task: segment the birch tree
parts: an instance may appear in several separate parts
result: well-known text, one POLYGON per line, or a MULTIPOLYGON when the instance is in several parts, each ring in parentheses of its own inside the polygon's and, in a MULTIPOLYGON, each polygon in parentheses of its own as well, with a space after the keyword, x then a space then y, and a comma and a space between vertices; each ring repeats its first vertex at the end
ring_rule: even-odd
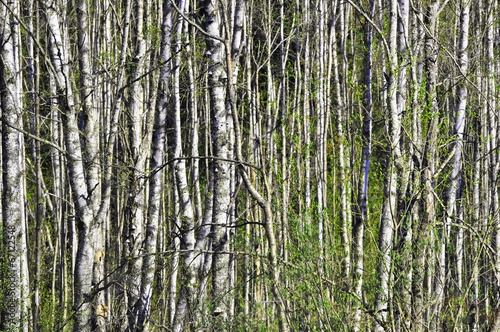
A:
MULTIPOLYGON (((182 234, 181 243, 181 249, 186 251, 182 255, 183 260, 181 290, 177 303, 173 327, 173 331, 180 331, 184 330, 187 316, 195 307, 190 304, 195 302, 195 287, 197 283, 197 271, 192 264, 196 254, 193 250, 196 244, 195 229, 195 213, 192 198, 188 186, 186 161, 184 157, 182 146, 181 114, 180 85, 180 56, 174 58, 173 85, 175 114, 174 129, 175 134, 174 163, 174 170, 176 185, 180 201, 180 233, 182 234)), ((176 38, 174 44, 174 49, 177 54, 181 54, 181 39, 185 22, 179 14, 176 31, 176 38)), ((182 0, 179 5, 179 11, 185 11, 184 7, 189 8, 182 0)))
POLYGON ((397 211, 398 189, 398 185, 400 180, 401 158, 400 142, 401 128, 401 120, 397 105, 396 85, 397 63, 397 17, 398 5, 397 1, 390 1, 389 14, 389 30, 387 52, 388 63, 387 102, 390 119, 388 138, 388 142, 390 150, 390 155, 387 161, 387 169, 385 177, 384 200, 380 225, 379 238, 379 249, 381 253, 380 262, 378 268, 380 288, 376 295, 377 320, 375 326, 376 331, 384 331, 383 324, 387 323, 387 318, 392 319, 392 308, 390 308, 391 295, 390 290, 392 287, 392 254, 394 230, 398 221, 397 211))
MULTIPOLYGON (((424 21, 427 28, 425 39, 425 64, 426 86, 427 100, 429 120, 426 140, 424 151, 424 166, 427 167, 424 174, 424 181, 426 189, 426 221, 431 229, 431 242, 433 237, 432 225, 436 222, 437 215, 434 189, 435 185, 434 179, 436 170, 437 129, 439 118, 439 111, 437 97, 437 64, 438 46, 435 39, 437 32, 440 7, 440 1, 434 1, 427 6, 424 21)), ((435 305, 432 306, 432 324, 431 329, 436 329, 439 324, 439 319, 435 315, 441 311, 444 294, 445 275, 446 229, 443 227, 437 235, 439 240, 439 245, 435 255, 435 265, 431 263, 429 268, 436 269, 436 274, 433 278, 432 283, 433 290, 436 297, 435 305)), ((432 256, 432 248, 430 252, 432 256)))
MULTIPOLYGON (((83 142, 83 154, 87 185, 90 191, 87 195, 92 195, 95 202, 92 213, 94 218, 98 216, 101 199, 102 178, 101 177, 101 167, 99 155, 99 131, 100 127, 99 118, 99 112, 98 108, 93 106, 96 101, 92 88, 94 81, 91 73, 93 70, 90 59, 90 36, 88 22, 89 15, 86 1, 79 1, 77 6, 78 16, 78 37, 79 53, 80 93, 81 107, 84 118, 85 134, 83 142)), ((92 285, 98 285, 104 278, 105 241, 103 232, 104 228, 103 220, 97 220, 90 230, 91 245, 95 251, 94 255, 92 271, 92 285)), ((92 304, 95 309, 92 317, 95 330, 100 331, 105 330, 107 311, 103 292, 98 292, 92 302, 92 304)))
POLYGON ((224 64, 224 45, 221 41, 224 37, 222 13, 228 14, 228 7, 226 2, 206 1, 204 7, 206 18, 206 30, 210 37, 206 39, 208 53, 210 54, 208 72, 208 82, 210 89, 210 104, 212 115, 212 133, 214 148, 214 172, 213 221, 212 231, 213 235, 213 248, 214 252, 212 265, 213 273, 213 288, 212 295, 214 303, 213 314, 219 317, 222 324, 226 324, 229 319, 229 301, 228 294, 230 294, 229 283, 229 257, 226 253, 228 249, 228 209, 231 203, 230 190, 230 164, 223 160, 228 159, 228 152, 230 141, 227 119, 228 114, 225 105, 225 80, 229 79, 224 64))
MULTIPOLYGON (((356 299, 359 303, 355 308, 353 331, 361 331, 363 288, 364 260, 364 238, 365 226, 368 221, 368 194, 370 163, 372 139, 372 94, 373 34, 373 28, 370 22, 365 22, 364 29, 364 40, 366 48, 364 58, 364 85, 363 104, 364 112, 362 132, 363 144, 363 150, 360 173, 360 179, 358 193, 358 203, 360 211, 353 223, 353 236, 354 272, 354 283, 356 299)), ((373 20, 376 4, 374 0, 369 2, 368 11, 369 18, 373 20)))
POLYGON ((130 87, 128 95, 128 105, 130 117, 130 144, 133 167, 131 174, 131 191, 129 197, 129 223, 128 227, 129 247, 128 254, 133 257, 130 261, 128 269, 127 292, 129 319, 129 328, 135 329, 138 317, 136 307, 139 306, 142 284, 141 280, 142 272, 144 242, 146 234, 146 223, 148 183, 144 174, 147 167, 151 149, 151 134, 153 121, 152 110, 147 107, 152 104, 147 100, 145 84, 141 80, 147 70, 148 57, 146 53, 147 42, 145 38, 145 29, 149 27, 150 1, 137 1, 132 3, 134 7, 133 36, 134 49, 130 79, 130 87))
MULTIPOLYGON (((468 43, 469 21, 470 1, 464 1, 460 3, 459 37, 457 55, 459 66, 460 75, 465 76, 460 81, 459 87, 457 91, 456 111, 454 127, 455 138, 451 148, 453 155, 451 159, 451 169, 448 182, 450 182, 447 195, 447 200, 446 223, 451 227, 452 222, 459 225, 462 223, 461 210, 461 192, 463 180, 462 179, 462 157, 465 123, 465 114, 467 102, 467 85, 465 78, 468 68, 468 43)), ((457 286, 460 290, 463 286, 463 245, 464 237, 463 228, 457 229, 456 250, 456 270, 457 286)))
POLYGON ((80 141, 77 118, 77 112, 68 65, 69 59, 60 26, 60 21, 56 10, 59 6, 53 2, 49 1, 45 5, 47 19, 51 36, 50 41, 50 53, 55 75, 56 85, 60 96, 59 105, 64 111, 64 119, 66 123, 65 138, 71 185, 78 215, 78 247, 76 259, 74 290, 74 302, 76 309, 74 331, 90 331, 91 307, 85 294, 90 294, 92 287, 92 271, 94 256, 92 233, 93 221, 93 212, 92 201, 89 197, 84 173, 83 156, 80 141))
POLYGON ((163 173, 161 169, 164 162, 165 149, 166 145, 166 124, 168 109, 167 99, 169 88, 170 74, 172 21, 173 11, 171 5, 164 1, 162 11, 162 19, 161 40, 159 61, 160 65, 158 100, 156 108, 155 123, 152 145, 151 169, 152 171, 149 187, 149 191, 148 219, 145 232, 145 245, 146 251, 142 267, 142 271, 140 295, 137 302, 134 307, 134 313, 137 318, 137 330, 147 330, 148 326, 153 292, 153 285, 157 263, 155 255, 157 248, 158 229, 160 226, 161 193, 164 187, 163 182, 163 173))
POLYGON ((172 329, 177 330, 366 330, 497 330, 500 319, 498 301, 498 131, 496 83, 499 73, 496 45, 500 31, 495 24, 497 1, 444 0, 440 1, 257 1, 87 1, 45 0, 39 3, 14 1, 0 4, 0 104, 2 113, 1 176, 3 283, 2 329, 42 330, 69 329, 83 331, 172 329))
POLYGON ((23 109, 22 86, 20 30, 18 22, 20 11, 20 4, 17 0, 7 5, 3 3, 0 6, 0 23, 2 48, 0 54, 1 58, 0 69, 0 97, 2 121, 2 229, 3 236, 2 254, 5 265, 3 272, 3 286, 4 292, 1 325, 3 330, 11 330, 28 331, 28 324, 30 316, 28 256, 26 220, 24 203, 27 199, 25 195, 24 138, 18 128, 23 128, 22 113, 23 109))
MULTIPOLYGON (((399 329, 403 323, 408 330, 411 326, 411 298, 412 266, 411 253, 413 236, 412 229, 412 221, 411 214, 408 212, 412 203, 408 196, 411 185, 410 180, 414 165, 409 156, 405 143, 403 131, 406 128, 402 128, 401 138, 400 174, 401 178, 399 183, 398 204, 398 210, 397 214, 400 219, 396 227, 396 242, 397 248, 396 252, 397 261, 395 265, 395 285, 398 294, 394 300, 396 325, 399 329)), ((397 92, 397 111, 402 123, 402 127, 407 123, 405 118, 408 102, 408 70, 410 63, 410 50, 409 45, 410 39, 409 35, 410 11, 409 1, 405 0, 398 0, 398 7, 397 41, 398 55, 397 92)))
MULTIPOLYGON (((347 3, 339 3, 338 14, 340 29, 339 50, 334 50, 333 57, 333 79, 335 87, 335 97, 337 104, 337 134, 339 137, 339 160, 340 192, 341 207, 342 237, 345 254, 345 263, 346 275, 349 275, 351 270, 351 255, 350 248, 351 238, 349 230, 351 228, 349 196, 350 191, 347 177, 348 173, 347 168, 348 152, 346 148, 346 134, 345 130, 347 113, 347 109, 344 83, 340 81, 340 75, 346 75, 347 70, 345 61, 346 59, 346 21, 348 23, 346 11, 347 3), (340 55, 341 60, 339 62, 337 54, 340 55)), ((334 37, 333 45, 337 44, 334 37)))

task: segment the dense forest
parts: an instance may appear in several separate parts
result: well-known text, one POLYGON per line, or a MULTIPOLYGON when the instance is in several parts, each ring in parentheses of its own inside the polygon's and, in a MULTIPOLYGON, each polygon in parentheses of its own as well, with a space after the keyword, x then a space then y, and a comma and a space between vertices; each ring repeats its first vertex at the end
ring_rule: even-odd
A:
POLYGON ((199 0, 0 0, 0 59, 1 153, 0 330, 5 331, 389 331, 500 331, 500 112, 499 9, 497 0, 199 0))

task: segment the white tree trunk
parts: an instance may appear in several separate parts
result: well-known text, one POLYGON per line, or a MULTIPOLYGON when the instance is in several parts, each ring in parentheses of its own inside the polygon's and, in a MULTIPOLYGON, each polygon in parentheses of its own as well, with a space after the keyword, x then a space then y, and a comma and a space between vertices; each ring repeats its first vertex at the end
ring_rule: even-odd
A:
MULTIPOLYGON (((498 118, 497 101, 497 83, 498 78, 495 72, 495 37, 496 1, 489 1, 486 8, 488 14, 486 20, 485 47, 487 91, 487 95, 488 123, 489 125, 487 129, 489 132, 487 137, 488 147, 489 151, 494 151, 498 146, 500 139, 498 130, 500 129, 500 122, 498 118)), ((490 153, 489 156, 490 167, 492 168, 490 180, 491 186, 491 206, 490 211, 495 211, 490 215, 492 225, 498 225, 500 221, 499 205, 500 207, 498 188, 497 184, 500 167, 500 159, 497 153, 490 153)), ((493 242, 495 250, 495 271, 494 269, 496 287, 500 287, 500 232, 499 227, 494 227, 493 242)), ((461 72, 466 73, 468 68, 465 67, 461 72)))
POLYGON ((134 46, 133 67, 130 82, 129 96, 130 132, 131 161, 134 165, 131 175, 131 185, 129 197, 129 228, 128 235, 130 240, 129 253, 131 257, 128 268, 127 283, 128 312, 129 328, 135 331, 137 322, 136 307, 140 301, 142 269, 142 252, 145 233, 145 208, 148 183, 143 175, 149 154, 150 146, 147 138, 149 133, 145 132, 146 127, 145 120, 147 118, 143 84, 140 79, 144 73, 147 59, 146 54, 146 42, 144 38, 144 32, 145 18, 148 14, 145 0, 138 0, 134 2, 133 38, 134 46))
MULTIPOLYGON (((338 149, 339 163, 339 178, 340 214, 342 231, 341 233, 344 250, 344 259, 345 275, 348 276, 351 272, 351 236, 350 232, 351 226, 351 221, 349 217, 350 202, 348 184, 347 171, 348 153, 346 147, 346 140, 345 125, 348 120, 347 118, 345 89, 339 77, 346 72, 345 55, 345 35, 346 9, 347 3, 339 3, 339 27, 340 45, 339 49, 335 46, 333 54, 333 79, 335 91, 337 122, 338 149), (339 53, 342 58, 339 62, 339 53)), ((337 45, 337 40, 334 33, 333 45, 337 45)))
POLYGON ((93 223, 93 217, 92 200, 88 193, 84 170, 82 152, 77 117, 77 113, 68 64, 68 57, 66 45, 64 45, 64 35, 61 31, 59 18, 56 10, 57 6, 53 1, 49 0, 45 4, 47 21, 50 33, 50 53, 58 91, 61 96, 59 100, 59 105, 64 111, 65 116, 63 120, 66 124, 65 139, 69 167, 70 180, 78 218, 78 248, 75 262, 74 297, 74 305, 77 310, 74 316, 75 320, 73 327, 75 331, 91 331, 91 308, 88 297, 91 293, 92 289, 94 253, 92 233, 93 223))
MULTIPOLYGON (((449 185, 447 195, 447 202, 446 221, 447 227, 451 227, 451 223, 461 224, 460 214, 461 206, 462 170, 462 155, 467 99, 467 85, 465 78, 468 68, 468 43, 469 21, 470 1, 466 0, 461 3, 458 49, 457 53, 459 66, 460 76, 459 86, 456 99, 456 110, 454 128, 454 140, 451 145, 450 149, 453 154, 451 161, 451 172, 448 179, 449 185)), ((457 231, 456 254, 456 270, 457 286, 460 291, 463 285, 462 268, 463 270, 463 227, 458 227, 457 231)))
MULTIPOLYGON (((410 180, 412 169, 412 162, 405 163, 401 161, 399 166, 401 167, 400 172, 398 199, 398 217, 400 221, 396 238, 398 262, 395 275, 397 296, 394 300, 394 305, 396 309, 396 328, 400 330, 410 329, 411 325, 411 295, 412 273, 412 220, 406 213, 411 203, 407 198, 408 189, 410 185, 410 180)), ((409 17, 410 7, 409 0, 398 0, 398 10, 397 43, 399 60, 397 91, 397 112, 400 120, 407 110, 407 97, 408 93, 407 74, 410 65, 409 34, 409 17)), ((410 160, 406 152, 403 160, 410 160)))
MULTIPOLYGON (((80 79, 80 97, 82 108, 85 134, 82 139, 87 185, 91 191, 89 194, 93 202, 93 217, 97 217, 101 203, 101 187, 102 183, 99 153, 99 136, 100 132, 99 113, 99 109, 93 105, 96 103, 94 95, 91 61, 90 46, 91 44, 88 23, 88 16, 87 1, 81 0, 77 4, 78 30, 79 69, 80 79)), ((95 251, 94 258, 92 282, 93 285, 98 285, 103 281, 104 277, 105 243, 104 244, 103 223, 97 222, 91 230, 92 245, 95 251)), ((108 317, 108 307, 106 306, 103 292, 97 292, 92 300, 93 314, 93 329, 96 331, 105 331, 106 317, 108 317)))
POLYGON ((311 224, 311 204, 312 200, 311 187, 311 156, 310 119, 311 115, 310 96, 311 62, 310 57, 310 29, 311 24, 309 0, 304 0, 304 16, 303 23, 306 28, 304 38, 304 55, 303 92, 304 96, 303 103, 303 132, 305 152, 304 161, 304 184, 305 188, 304 199, 305 216, 303 216, 304 229, 308 229, 311 224))
MULTIPOLYGON (((210 61, 208 69, 208 80, 210 91, 210 106, 212 114, 211 124, 215 159, 214 164, 214 192, 212 228, 213 238, 213 247, 212 280, 213 286, 212 290, 213 314, 221 324, 226 324, 229 319, 230 290, 228 289, 229 283, 229 258, 227 254, 229 246, 229 233, 227 228, 229 221, 229 207, 231 203, 230 190, 230 166, 228 162, 222 161, 228 158, 230 139, 230 132, 228 128, 225 90, 225 86, 228 75, 225 70, 224 61, 224 46, 219 39, 207 37, 207 49, 210 54, 210 61)), ((218 38, 222 38, 223 34, 221 30, 222 18, 222 12, 228 9, 226 1, 217 2, 213 1, 205 1, 206 30, 209 34, 218 38)))
POLYGON ((24 205, 27 199, 25 195, 24 142, 23 135, 11 126, 18 128, 23 128, 22 82, 20 58, 20 36, 19 25, 16 21, 20 14, 20 3, 16 1, 11 1, 8 9, 4 3, 0 4, 0 28, 2 32, 0 39, 1 44, 0 53, 1 57, 0 78, 0 101, 2 121, 2 137, 1 141, 2 153, 2 211, 3 251, 2 255, 5 259, 5 268, 2 272, 5 290, 3 296, 4 310, 2 311, 1 324, 2 330, 23 331, 28 331, 30 302, 29 297, 30 292, 29 285, 27 235, 25 211, 24 205))
MULTIPOLYGON (((480 175, 481 171, 480 152, 480 137, 478 134, 475 138, 474 147, 474 169, 472 177, 473 183, 472 191, 473 211, 472 215, 473 217, 473 228, 478 233, 481 226, 480 219, 480 175)), ((480 260, 475 258, 473 261, 472 272, 472 292, 473 300, 471 308, 473 313, 471 316, 472 321, 470 325, 473 331, 475 332, 479 330, 480 323, 479 318, 480 307, 479 303, 480 291, 480 271, 479 262, 480 260)), ((473 245, 472 243, 473 252, 479 253, 479 243, 478 238, 474 236, 473 245)), ((480 127, 480 121, 476 120, 476 128, 480 127)))
POLYGON ((396 88, 397 60, 397 15, 398 5, 397 0, 391 0, 389 10, 389 29, 387 57, 388 59, 388 75, 387 90, 388 97, 387 101, 390 121, 388 137, 389 137, 390 156, 388 156, 385 180, 384 201, 380 226, 379 237, 380 262, 378 267, 379 283, 379 288, 376 294, 376 299, 377 319, 375 326, 375 331, 384 331, 385 329, 382 324, 386 323, 388 319, 392 319, 392 309, 390 304, 392 297, 391 293, 392 287, 392 261, 393 235, 397 219, 398 181, 399 183, 398 166, 401 153, 400 150, 400 141, 401 121, 398 113, 396 88))
POLYGON ((153 292, 153 285, 156 267, 156 260, 158 229, 161 223, 160 216, 160 212, 163 187, 163 176, 164 172, 161 168, 164 162, 168 105, 167 95, 169 90, 170 72, 171 43, 172 23, 173 11, 169 3, 164 2, 162 10, 161 43, 159 62, 163 64, 160 69, 158 96, 158 101, 156 105, 155 127, 153 136, 152 147, 151 168, 152 172, 149 185, 149 202, 147 214, 147 223, 145 229, 145 249, 142 268, 140 296, 134 308, 135 315, 137 316, 136 327, 137 331, 148 330, 149 317, 153 292))
MULTIPOLYGON (((195 292, 195 288, 197 281, 197 272, 192 263, 197 254, 193 250, 196 244, 195 231, 195 214, 188 185, 186 161, 182 151, 182 136, 180 82, 180 56, 176 56, 173 62, 173 78, 174 112, 174 134, 175 138, 174 147, 174 171, 176 184, 180 205, 180 226, 182 258, 182 270, 181 286, 174 319, 174 323, 172 327, 173 331, 179 332, 189 328, 185 323, 192 320, 186 315, 194 309, 189 305, 194 302, 195 292)), ((174 52, 179 55, 181 51, 181 41, 185 22, 179 14, 179 19, 177 23, 174 46, 174 52)), ((178 7, 180 11, 188 11, 190 7, 181 0, 178 7)))

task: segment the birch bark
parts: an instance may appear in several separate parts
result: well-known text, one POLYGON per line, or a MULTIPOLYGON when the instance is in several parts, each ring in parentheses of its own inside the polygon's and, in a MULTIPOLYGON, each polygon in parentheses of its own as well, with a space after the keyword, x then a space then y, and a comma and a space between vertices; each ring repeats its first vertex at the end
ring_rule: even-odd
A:
POLYGON ((211 120, 214 155, 217 159, 213 161, 214 165, 214 186, 212 226, 213 239, 212 288, 213 314, 223 327, 230 320, 229 313, 230 295, 229 284, 229 256, 227 255, 229 242, 229 235, 227 227, 229 222, 228 210, 231 203, 230 192, 230 165, 224 161, 228 157, 230 140, 227 119, 227 110, 225 106, 226 97, 225 92, 225 83, 229 75, 225 72, 224 59, 224 44, 219 40, 224 37, 224 32, 220 30, 223 24, 221 13, 228 8, 226 1, 205 1, 204 7, 206 19, 206 31, 215 38, 206 37, 207 50, 210 55, 208 70, 208 81, 210 92, 210 106, 212 114, 211 120))
MULTIPOLYGON (((473 150, 475 163, 474 164, 475 168, 472 176, 473 184, 472 191, 473 211, 472 215, 473 219, 473 223, 472 227, 477 231, 479 230, 481 225, 480 220, 480 174, 481 170, 479 137, 475 137, 474 147, 473 150)), ((479 320, 480 307, 479 303, 480 293, 480 283, 479 276, 480 274, 479 258, 474 259, 472 267, 472 292, 473 300, 471 320, 470 325, 472 331, 477 332, 481 323, 479 320)), ((480 245, 477 237, 474 237, 472 247, 474 252, 479 252, 480 245)), ((480 120, 476 118, 475 123, 476 130, 479 132, 480 120)))
MULTIPOLYGON (((315 5, 319 10, 318 17, 318 23, 319 35, 317 39, 317 43, 318 75, 318 90, 316 94, 317 114, 316 137, 317 135, 317 151, 315 160, 316 170, 318 228, 319 264, 320 274, 324 273, 323 261, 324 261, 325 228, 326 214, 326 199, 327 195, 326 186, 326 171, 324 167, 326 156, 326 129, 327 107, 325 100, 325 67, 325 58, 326 54, 325 46, 326 42, 325 27, 325 20, 326 12, 323 0, 319 0, 315 5)), ((349 274, 349 266, 346 266, 346 273, 349 274)))
POLYGON ((304 57, 303 90, 303 132, 305 153, 304 160, 304 182, 305 190, 304 205, 305 211, 304 229, 308 229, 311 224, 311 203, 312 199, 311 188, 311 142, 310 133, 311 119, 310 92, 311 86, 310 82, 311 78, 310 43, 310 32, 312 24, 310 14, 310 0, 304 0, 304 26, 305 30, 304 37, 304 57))
POLYGON ((2 46, 0 52, 0 103, 2 120, 2 138, 1 142, 2 152, 2 214, 3 250, 2 255, 6 264, 5 270, 2 271, 4 291, 2 316, 0 323, 2 330, 28 331, 30 301, 29 296, 30 291, 29 285, 27 234, 24 202, 26 201, 25 191, 24 148, 24 139, 22 134, 11 126, 18 128, 23 128, 22 112, 22 80, 20 58, 21 54, 19 25, 16 21, 19 17, 21 4, 17 1, 11 1, 8 9, 4 3, 0 4, 0 40, 2 46))
POLYGON ((138 317, 136 307, 139 306, 142 283, 141 282, 145 233, 148 184, 144 175, 151 147, 148 121, 149 117, 145 95, 145 86, 141 79, 145 72, 148 58, 146 52, 145 28, 148 27, 149 1, 134 1, 134 14, 135 18, 133 26, 134 38, 133 37, 134 49, 131 74, 128 105, 130 117, 130 143, 133 168, 131 175, 131 191, 129 195, 129 229, 128 234, 130 241, 129 253, 131 257, 128 268, 127 284, 128 312, 129 328, 135 331, 138 317))
MULTIPOLYGON (((182 150, 182 145, 180 83, 180 68, 181 40, 183 33, 185 22, 179 14, 176 31, 174 45, 174 52, 178 55, 174 58, 173 65, 173 84, 172 88, 174 97, 174 132, 175 136, 174 141, 174 170, 176 185, 180 202, 180 218, 181 250, 183 250, 182 257, 182 273, 181 286, 177 303, 173 327, 173 331, 182 331, 186 329, 185 322, 191 320, 186 318, 188 314, 193 308, 189 305, 194 302, 196 279, 197 275, 192 264, 195 254, 193 251, 195 244, 195 214, 188 186, 186 162, 182 150)), ((182 13, 190 7, 184 1, 180 1, 178 8, 182 13)))
POLYGON ((153 285, 157 263, 156 257, 157 245, 158 229, 160 225, 160 214, 163 185, 163 171, 159 168, 163 165, 165 152, 166 132, 166 128, 168 108, 168 96, 171 67, 170 69, 172 23, 173 11, 170 4, 164 1, 162 11, 162 16, 160 56, 158 60, 161 66, 159 79, 158 100, 156 106, 155 125, 152 146, 151 169, 153 173, 150 178, 149 193, 148 216, 145 233, 145 256, 143 260, 142 271, 140 295, 134 309, 137 321, 136 325, 138 331, 148 330, 148 326, 153 290, 153 285))
MULTIPOLYGON (((499 132, 500 126, 500 122, 498 118, 497 102, 497 79, 495 65, 495 23, 496 5, 497 1, 488 1, 486 9, 487 10, 485 42, 485 53, 487 89, 486 105, 488 112, 488 129, 489 133, 488 138, 489 151, 493 151, 497 148, 500 141, 499 132)), ((491 193, 491 211, 495 211, 491 215, 491 221, 494 226, 500 224, 500 205, 497 180, 498 182, 498 174, 500 170, 500 159, 497 153, 490 153, 489 156, 490 167, 494 170, 490 173, 491 193)), ((495 279, 496 287, 500 287, 500 228, 495 226, 493 234, 493 243, 495 250, 495 279)), ((498 323, 500 327, 500 315, 498 315, 498 323)), ((466 73, 467 67, 460 72, 466 73)), ((500 305, 496 305, 500 308, 500 305)))
MULTIPOLYGON (((397 236, 395 240, 397 244, 397 254, 398 259, 395 268, 396 273, 395 278, 396 282, 395 287, 397 294, 394 300, 394 305, 396 309, 396 320, 395 324, 397 329, 411 329, 411 297, 412 265, 411 253, 413 236, 412 231, 412 220, 411 216, 408 212, 412 202, 407 198, 409 197, 410 177, 412 172, 413 164, 406 151, 401 151, 400 174, 398 197, 398 215, 399 221, 397 225, 397 236)), ((398 50, 397 97, 398 118, 403 121, 403 115, 407 113, 408 82, 407 73, 410 65, 409 34, 409 0, 398 0, 397 46, 398 50)), ((402 141, 405 135, 401 135, 402 141)), ((403 141, 399 144, 403 147, 403 141)))
MULTIPOLYGON (((86 182, 94 203, 92 214, 95 219, 98 215, 99 209, 101 205, 101 190, 102 186, 101 169, 99 154, 99 145, 100 123, 99 108, 94 106, 96 102, 94 95, 92 71, 92 66, 90 58, 91 45, 88 18, 89 14, 86 0, 80 0, 77 4, 78 30, 79 71, 80 75, 80 94, 81 108, 84 125, 84 134, 81 141, 82 143, 86 182)), ((103 223, 99 219, 93 226, 90 231, 94 250, 94 257, 92 275, 92 285, 98 285, 104 280, 104 273, 105 247, 103 232, 103 223)), ((109 309, 105 303, 104 293, 100 290, 92 299, 92 307, 94 308, 92 320, 95 331, 104 331, 109 309)))
POLYGON ((91 308, 88 297, 92 289, 92 270, 94 258, 93 240, 92 238, 93 216, 92 200, 89 196, 85 179, 82 149, 81 149, 77 117, 77 109, 70 78, 67 49, 64 44, 64 35, 61 31, 59 18, 56 10, 57 6, 53 1, 49 0, 45 4, 47 22, 51 36, 49 49, 53 66, 56 72, 54 77, 60 97, 59 106, 64 110, 63 114, 65 115, 63 119, 66 123, 65 140, 69 167, 70 180, 78 218, 78 246, 75 263, 74 298, 75 314, 74 331, 91 331, 91 308))
POLYGON ((381 258, 378 266, 379 280, 379 289, 376 294, 377 321, 375 323, 375 331, 382 331, 386 328, 382 325, 393 319, 391 306, 390 308, 392 283, 392 260, 393 238, 394 231, 397 221, 398 184, 400 180, 401 159, 400 143, 401 123, 400 114, 398 114, 396 86, 396 78, 398 65, 397 60, 397 15, 398 5, 397 0, 391 0, 389 8, 389 29, 387 57, 388 61, 387 68, 388 72, 387 93, 388 97, 387 102, 390 119, 388 138, 389 137, 390 156, 387 161, 387 167, 385 179, 384 200, 379 233, 379 247, 381 258))
MULTIPOLYGON (((463 222, 459 217, 461 206, 462 170, 462 156, 467 100, 468 89, 465 76, 468 69, 468 43, 470 0, 461 1, 458 48, 457 55, 459 66, 460 76, 456 99, 456 107, 454 129, 454 140, 451 145, 450 150, 454 152, 451 161, 451 171, 448 180, 449 184, 447 196, 447 201, 446 222, 449 228, 452 222, 459 225, 463 222)), ((456 270, 457 286, 461 291, 463 284, 463 228, 459 226, 457 230, 456 253, 456 270)))
MULTIPOLYGON (((336 101, 337 129, 338 140, 339 172, 339 184, 340 206, 340 214, 342 229, 342 243, 344 247, 344 263, 346 276, 349 276, 351 272, 351 237, 350 233, 351 223, 349 210, 350 206, 348 197, 349 193, 346 164, 348 159, 347 157, 345 125, 347 121, 346 100, 344 85, 341 81, 340 76, 346 72, 345 58, 346 28, 346 3, 339 3, 339 11, 337 16, 339 20, 339 33, 340 39, 338 43, 341 47, 335 47, 333 54, 333 79, 335 90, 334 96, 336 101), (339 53, 341 58, 339 62, 339 53)), ((333 45, 337 45, 336 37, 334 36, 333 45)))

